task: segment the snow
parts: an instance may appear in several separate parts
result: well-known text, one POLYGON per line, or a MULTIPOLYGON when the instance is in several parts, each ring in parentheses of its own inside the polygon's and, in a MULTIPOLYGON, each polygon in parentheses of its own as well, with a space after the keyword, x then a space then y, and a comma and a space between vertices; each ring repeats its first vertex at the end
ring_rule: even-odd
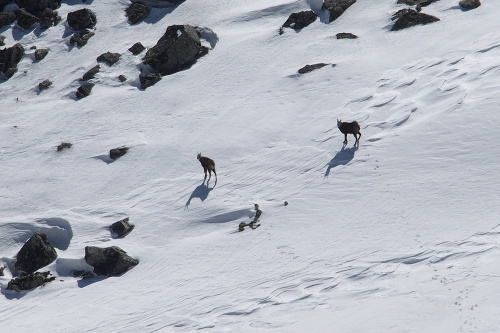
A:
POLYGON ((422 9, 442 21, 391 33, 391 14, 404 7, 392 1, 359 0, 330 25, 319 1, 287 0, 219 1, 187 0, 178 6, 155 8, 143 23, 128 25, 124 10, 130 2, 124 0, 66 1, 58 11, 62 17, 79 8, 91 8, 97 15, 96 33, 83 48, 69 46, 70 30, 63 22, 45 31, 2 28, 8 47, 19 41, 28 51, 12 79, 0 83, 0 166, 0 263, 8 267, 0 278, 2 330, 16 332, 454 332, 499 332, 500 289, 498 188, 500 183, 498 147, 500 115, 500 34, 495 30, 499 1, 486 1, 476 10, 462 11, 455 0, 442 0, 422 9), (213 49, 189 69, 166 77, 145 91, 138 88, 141 59, 126 50, 138 41, 150 48, 173 23, 198 25, 213 49), (16 293, 5 289, 14 274, 15 255, 34 231, 44 232, 58 253, 58 259, 46 268, 58 279, 28 292, 16 293), (92 269, 84 260, 84 246, 106 247, 115 245, 140 262, 120 277, 80 279, 72 271, 92 269), (122 53, 121 61, 110 67, 102 63, 91 96, 77 101, 74 94, 84 73, 97 64, 96 58, 105 51, 122 53), (298 33, 288 28, 280 37, 278 30, 292 12, 313 9, 321 18, 298 33), (358 148, 350 134, 345 148, 335 119, 360 122, 362 135, 358 148), (202 184, 204 171, 195 157, 198 152, 215 160, 219 181, 202 184), (124 238, 113 238, 107 227, 126 216, 136 228, 124 238), (238 224, 252 221, 256 202, 262 211, 259 228, 238 233, 238 224), (337 64, 302 75, 296 74, 299 67, 320 62, 337 64), (110 149, 123 146, 131 147, 126 155, 112 162, 106 158, 110 149), (51 50, 45 59, 35 63, 32 46, 51 50), (361 37, 355 40, 336 40, 338 32, 351 32, 361 37), (55 83, 40 93, 37 84, 48 78, 55 83), (60 142, 72 142, 72 148, 56 153, 60 142), (125 84, 118 81, 119 74, 127 77, 125 84))

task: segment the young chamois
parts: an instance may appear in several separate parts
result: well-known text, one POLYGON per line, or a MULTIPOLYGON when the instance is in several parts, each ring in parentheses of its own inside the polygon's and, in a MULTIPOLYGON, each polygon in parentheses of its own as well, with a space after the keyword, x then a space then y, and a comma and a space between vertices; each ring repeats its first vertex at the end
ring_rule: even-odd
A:
POLYGON ((202 156, 201 153, 198 153, 197 158, 200 162, 204 169, 204 173, 205 175, 204 180, 206 180, 207 176, 207 169, 209 173, 209 177, 207 183, 207 185, 211 177, 211 172, 213 171, 215 175, 216 179, 215 182, 217 182, 217 176, 215 168, 215 162, 211 159, 207 157, 202 156))
POLYGON ((341 122, 343 121, 337 119, 337 125, 339 129, 345 136, 344 144, 347 144, 347 134, 351 134, 355 135, 356 143, 358 143, 361 136, 360 130, 360 126, 357 121, 349 122, 341 122), (359 137, 357 136, 359 133, 359 137))

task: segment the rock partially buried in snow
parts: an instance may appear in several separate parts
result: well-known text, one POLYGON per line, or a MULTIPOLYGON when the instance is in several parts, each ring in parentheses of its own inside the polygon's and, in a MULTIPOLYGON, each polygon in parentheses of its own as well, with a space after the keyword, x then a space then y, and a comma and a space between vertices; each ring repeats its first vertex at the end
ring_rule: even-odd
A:
POLYGON ((109 157, 113 160, 115 160, 124 155, 127 153, 129 148, 127 147, 118 147, 120 148, 115 148, 110 150, 109 155, 109 157))
POLYGON ((145 47, 139 42, 137 42, 131 47, 127 50, 130 51, 133 55, 137 55, 139 54, 145 50, 145 47))
POLYGON ((128 217, 124 219, 116 222, 111 225, 110 228, 113 232, 117 234, 118 237, 123 237, 127 235, 133 230, 135 226, 130 224, 129 223, 129 219, 128 217))
POLYGON ((87 44, 90 38, 94 36, 96 34, 93 32, 85 29, 80 33, 74 33, 70 39, 70 45, 75 45, 75 44, 81 47, 87 44))
POLYGON ((329 22, 332 22, 341 16, 350 6, 354 4, 357 0, 325 0, 323 4, 321 9, 324 10, 328 10, 330 14, 329 17, 329 22))
POLYGON ((106 52, 106 53, 101 54, 97 59, 98 62, 104 62, 109 66, 111 66, 117 62, 118 62, 121 56, 119 53, 106 52))
POLYGON ((160 74, 150 73, 148 74, 141 74, 139 75, 139 79, 141 84, 141 88, 144 89, 146 89, 154 85, 162 79, 161 75, 160 74))
POLYGON ((434 16, 418 12, 412 9, 402 9, 397 12, 393 15, 392 19, 396 21, 390 31, 395 31, 411 27, 417 25, 423 25, 435 22, 441 20, 434 16))
POLYGON ((45 80, 40 83, 39 83, 38 87, 40 91, 48 89, 52 84, 52 83, 53 82, 48 79, 45 80))
POLYGON ((36 232, 24 245, 18 253, 15 265, 15 269, 30 273, 31 273, 51 263, 57 258, 57 254, 55 250, 49 242, 45 234, 36 232))
POLYGON ((144 3, 140 2, 132 2, 125 12, 128 19, 129 23, 134 24, 135 24, 143 20, 149 15, 150 11, 150 10, 144 3))
POLYGON ((36 61, 40 61, 44 59, 47 55, 49 51, 48 49, 37 49, 34 54, 35 54, 35 59, 36 61))
POLYGON ((84 98, 90 95, 93 88, 95 84, 91 83, 86 83, 82 85, 77 89, 76 96, 79 100, 80 99, 84 98))
POLYGON ((459 3, 460 6, 465 9, 473 9, 478 8, 481 4, 480 0, 461 0, 459 3))
POLYGON ((87 81, 94 78, 97 73, 99 73, 100 69, 100 65, 95 65, 94 67, 89 70, 83 75, 82 79, 85 81, 87 81))
POLYGON ((24 57, 25 51, 23 47, 19 42, 13 46, 9 48, 5 48, 0 50, 0 74, 4 73, 3 74, 7 79, 13 76, 17 71, 17 66, 20 61, 24 57))
POLYGON ((94 273, 103 276, 116 276, 124 273, 138 264, 139 261, 127 255, 127 253, 118 247, 114 246, 106 248, 102 248, 91 246, 87 246, 85 249, 85 261, 94 268, 94 273))
POLYGON ((318 64, 307 65, 300 69, 298 71, 299 74, 305 74, 329 65, 330 65, 333 67, 337 66, 335 64, 321 63, 316 63, 318 64))
POLYGON ((72 12, 68 13, 67 18, 67 22, 70 28, 76 31, 86 29, 90 29, 94 28, 97 22, 96 16, 94 12, 89 9, 85 8, 72 12))
POLYGON ((12 279, 8 284, 6 289, 11 290, 15 290, 13 291, 19 292, 36 288, 44 284, 55 280, 54 276, 49 277, 50 272, 36 272, 31 274, 25 275, 12 279))
POLYGON ((317 16, 313 11, 309 10, 310 11, 304 11, 296 13, 292 13, 282 27, 285 28, 291 28, 295 30, 299 30, 304 28, 316 21, 317 17, 317 16))

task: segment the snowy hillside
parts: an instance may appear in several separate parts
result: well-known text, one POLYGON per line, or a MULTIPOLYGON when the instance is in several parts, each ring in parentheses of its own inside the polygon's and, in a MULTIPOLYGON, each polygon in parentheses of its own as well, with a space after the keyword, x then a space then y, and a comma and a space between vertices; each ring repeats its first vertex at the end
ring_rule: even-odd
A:
POLYGON ((65 0, 57 10, 63 21, 47 29, 23 30, 14 23, 0 29, 7 48, 19 43, 27 50, 12 78, 0 81, 0 266, 6 266, 0 279, 1 332, 500 332, 500 269, 499 152, 500 130, 500 32, 497 27, 500 0, 486 0, 476 9, 463 11, 456 0, 439 0, 421 10, 440 19, 436 22, 391 32, 391 15, 408 6, 391 1, 358 0, 331 24, 320 0, 187 0, 176 6, 152 7, 147 19, 131 25, 124 14, 130 0, 65 0), (151 49, 170 25, 189 24, 213 31, 209 51, 188 69, 164 77, 152 87, 141 90, 139 80, 144 52, 136 56, 127 51, 136 41, 151 49), (56 279, 36 289, 18 292, 7 289, 7 284, 21 273, 15 270, 16 255, 35 231, 45 233, 57 252, 57 259, 39 271, 50 271, 56 279), (86 246, 119 247, 140 263, 120 276, 81 278, 74 271, 93 271, 84 259, 86 246), (95 34, 84 47, 71 46, 67 14, 86 7, 96 13, 95 34), (96 58, 107 51, 122 54, 113 66, 102 64, 89 97, 78 99, 74 96, 83 75, 97 64, 96 58), (298 32, 287 27, 280 36, 279 29, 291 14, 312 9, 320 18, 298 32), (337 129, 337 119, 360 122, 362 136, 357 146, 351 134, 343 147, 344 135, 337 129), (216 161, 217 181, 204 182, 203 168, 195 156, 200 152, 216 161), (108 230, 111 224, 126 217, 136 226, 130 234, 119 239, 108 230), (253 221, 256 203, 262 211, 259 229, 238 232, 239 223, 253 221), (111 148, 129 147, 127 154, 113 161, 107 156, 111 148), (333 64, 302 75, 296 72, 307 64, 333 64), (33 47, 50 50, 44 59, 36 62, 33 47), (354 33, 358 39, 336 39, 336 33, 354 33), (48 78, 54 83, 41 92, 37 85, 48 78), (64 141, 73 146, 58 153, 55 148, 64 141))

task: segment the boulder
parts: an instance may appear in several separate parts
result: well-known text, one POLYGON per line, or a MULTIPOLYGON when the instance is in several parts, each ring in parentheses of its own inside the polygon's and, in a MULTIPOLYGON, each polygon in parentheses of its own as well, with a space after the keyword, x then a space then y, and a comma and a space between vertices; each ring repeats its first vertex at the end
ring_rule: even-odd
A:
POLYGON ((70 45, 75 45, 75 44, 81 47, 87 44, 88 40, 95 35, 95 33, 91 31, 85 29, 80 33, 74 33, 70 39, 70 45))
POLYGON ((115 148, 110 150, 109 155, 112 160, 115 160, 124 155, 127 153, 129 148, 127 147, 118 147, 120 148, 115 148))
POLYGON ((85 83, 78 88, 76 94, 77 98, 80 99, 84 98, 90 95, 94 85, 93 83, 85 83))
POLYGON ((128 8, 126 10, 126 15, 130 24, 135 24, 143 20, 149 15, 150 11, 150 10, 144 3, 140 2, 132 2, 128 8))
POLYGON ((5 37, 4 35, 0 35, 0 46, 5 46, 5 37))
POLYGON ((465 9, 474 9, 480 6, 481 4, 480 0, 461 0, 459 3, 460 6, 465 9))
POLYGON ((12 279, 8 284, 6 289, 11 290, 18 292, 33 289, 52 281, 57 278, 53 276, 49 277, 50 272, 36 272, 31 274, 25 275, 12 279))
POLYGON ((111 66, 117 62, 118 62, 121 56, 119 53, 115 53, 108 52, 101 54, 97 59, 98 62, 104 62, 108 65, 111 66))
POLYGON ((17 20, 17 17, 15 13, 13 12, 0 12, 0 28, 4 27, 13 23, 17 20))
POLYGON ((161 75, 160 74, 150 73, 148 74, 141 74, 139 75, 139 79, 141 84, 141 88, 144 89, 146 89, 154 85, 162 79, 161 75))
POLYGON ((356 0, 325 0, 323 4, 321 9, 324 10, 328 10, 330 14, 329 17, 329 22, 331 22, 335 20, 341 16, 350 6, 356 2, 356 0))
POLYGON ((85 8, 72 12, 68 13, 67 18, 67 22, 70 28, 76 31, 86 29, 90 29, 94 28, 97 22, 96 16, 94 12, 89 9, 85 8))
POLYGON ((127 50, 130 51, 133 55, 137 55, 139 54, 145 50, 145 47, 139 42, 137 42, 131 47, 127 50))
POLYGON ((52 84, 53 82, 48 79, 45 80, 40 83, 39 83, 38 87, 40 91, 48 89, 52 84))
POLYGON ((358 36, 351 33, 337 33, 336 36, 337 39, 355 39, 359 38, 358 36))
POLYGON ((9 48, 5 48, 0 50, 0 74, 2 73, 7 79, 13 76, 17 69, 17 65, 21 60, 24 57, 25 51, 23 47, 19 42, 13 46, 9 48))
POLYGON ((308 73, 314 70, 330 65, 333 67, 337 66, 335 64, 319 63, 315 63, 317 64, 307 65, 300 69, 298 71, 299 74, 303 74, 308 73))
POLYGON ((156 45, 149 49, 143 59, 144 64, 150 65, 151 67, 162 75, 167 75, 172 74, 188 67, 194 63, 200 56, 207 52, 206 48, 202 47, 200 39, 195 27, 188 25, 173 25, 168 27, 164 35, 159 40, 156 45))
POLYGON ((20 8, 23 8, 30 13, 36 16, 40 16, 41 13, 46 9, 58 9, 61 5, 61 0, 15 0, 16 5, 20 8))
POLYGON ((59 152, 65 149, 68 149, 72 147, 72 143, 67 142, 63 142, 57 146, 57 151, 59 152))
POLYGON ((291 28, 297 30, 303 29, 305 27, 316 21, 317 17, 317 16, 313 11, 309 10, 310 11, 304 11, 296 13, 292 13, 282 27, 287 28, 291 28))
POLYGON ((402 9, 397 12, 393 15, 392 19, 396 21, 390 31, 395 31, 411 27, 417 25, 424 25, 441 20, 434 16, 418 12, 412 9, 402 9))
POLYGON ((412 6, 419 6, 419 5, 423 7, 427 6, 436 1, 438 0, 398 0, 397 3, 398 4, 404 4, 412 6))
POLYGON ((39 18, 30 13, 24 9, 19 9, 21 10, 16 11, 17 23, 17 25, 23 29, 28 30, 35 24, 39 22, 39 18))
POLYGON ((17 255, 17 259, 15 265, 16 270, 20 270, 28 273, 32 273, 41 268, 46 266, 51 263, 57 258, 57 254, 55 250, 49 242, 45 234, 36 232, 23 246, 17 255))
POLYGON ((35 56, 35 60, 40 61, 44 59, 45 58, 49 51, 48 49, 37 49, 34 54, 35 56))
POLYGON ((102 248, 91 246, 87 246, 85 249, 85 261, 94 268, 94 273, 103 276, 116 276, 124 273, 138 264, 139 261, 127 255, 127 253, 118 247, 114 246, 106 248, 102 248))
POLYGON ((126 76, 122 75, 119 75, 118 78, 119 81, 123 83, 124 82, 127 80, 126 76))
POLYGON ((128 217, 124 219, 113 223, 110 227, 111 231, 112 231, 117 234, 118 237, 123 237, 127 235, 133 230, 135 226, 129 224, 129 219, 128 217))
POLYGON ((94 78, 96 74, 100 71, 100 65, 97 65, 95 66, 89 70, 83 75, 82 80, 87 81, 94 78))

